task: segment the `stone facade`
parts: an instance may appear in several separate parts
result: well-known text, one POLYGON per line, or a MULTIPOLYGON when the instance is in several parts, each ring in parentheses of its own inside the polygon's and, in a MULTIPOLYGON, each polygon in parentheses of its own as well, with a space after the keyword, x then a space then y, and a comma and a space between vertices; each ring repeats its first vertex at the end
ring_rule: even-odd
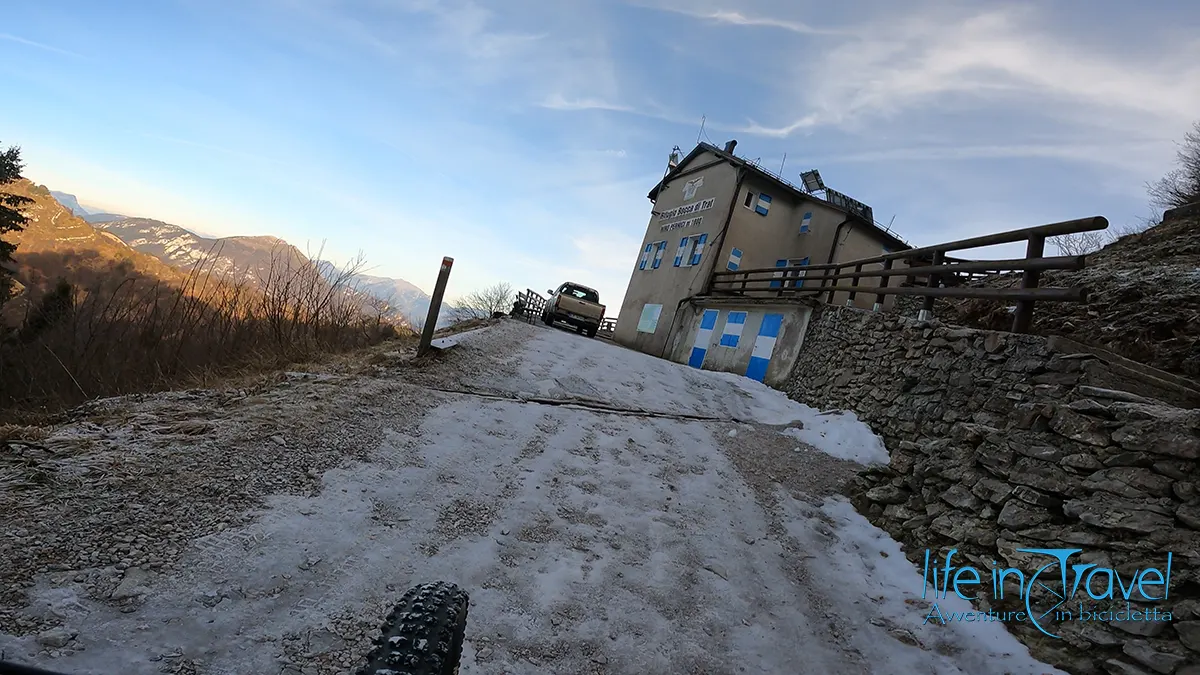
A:
MULTIPOLYGON (((1173 614, 1170 622, 1066 621, 1056 631, 1062 639, 1049 638, 1029 622, 1005 622, 1036 656, 1072 673, 1200 675, 1200 410, 1172 405, 1145 394, 1157 391, 1153 382, 1136 383, 1125 370, 1118 378, 1102 360, 1089 353, 1068 353, 1047 338, 921 323, 901 316, 828 306, 812 317, 802 352, 784 389, 792 398, 819 408, 851 409, 883 437, 892 457, 889 464, 860 474, 851 497, 859 511, 905 546, 908 557, 920 567, 927 549, 944 559, 946 549, 958 548, 958 559, 986 573, 997 566, 1029 570, 1034 557, 1018 548, 1082 548, 1075 561, 1101 565, 1125 576, 1148 567, 1165 568, 1167 551, 1173 554, 1168 598, 1153 606, 1173 614), (1117 382, 1142 395, 1097 386, 1117 382)), ((977 601, 979 609, 1014 610, 1015 592, 1002 602, 977 601)), ((1092 607, 1105 604, 1080 595, 1092 607)))

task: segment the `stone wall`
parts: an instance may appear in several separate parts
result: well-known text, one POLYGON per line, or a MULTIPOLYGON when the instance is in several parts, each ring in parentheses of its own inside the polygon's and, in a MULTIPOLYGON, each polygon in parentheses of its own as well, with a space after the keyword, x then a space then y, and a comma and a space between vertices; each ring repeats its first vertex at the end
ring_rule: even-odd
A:
MULTIPOLYGON (((1173 554, 1168 598, 1156 606, 1173 614, 1170 622, 1064 622, 1058 639, 1046 636, 1029 623, 1005 622, 1038 657, 1073 673, 1200 675, 1200 437, 1200 410, 1177 407, 1157 399, 1095 385, 1123 381, 1091 353, 1069 353, 1045 338, 927 324, 891 315, 828 306, 812 317, 802 352, 784 389, 791 397, 815 407, 851 409, 883 437, 892 457, 889 465, 864 472, 855 483, 851 498, 860 512, 903 544, 911 561, 922 566, 926 549, 943 556, 952 547, 982 571, 1008 566, 1030 571, 1032 557, 1017 548, 1077 548, 1079 559, 1128 573, 1149 567, 1165 568, 1167 551, 1173 554)), ((1001 603, 979 602, 980 609, 1009 609, 1016 593, 1001 603)), ((1124 388, 1159 391, 1154 382, 1124 388)))

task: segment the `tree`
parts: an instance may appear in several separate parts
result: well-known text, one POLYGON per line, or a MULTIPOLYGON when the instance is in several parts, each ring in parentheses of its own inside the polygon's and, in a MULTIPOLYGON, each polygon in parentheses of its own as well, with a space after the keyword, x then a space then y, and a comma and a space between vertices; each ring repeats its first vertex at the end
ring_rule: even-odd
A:
POLYGON ((507 313, 511 310, 515 292, 510 284, 501 282, 484 289, 472 292, 455 304, 455 319, 460 320, 491 318, 495 312, 507 313))
POLYGON ((1056 248, 1060 255, 1069 256, 1076 256, 1090 254, 1102 248, 1109 241, 1105 231, 1089 231, 1053 237, 1049 241, 1056 248))
POLYGON ((1153 206, 1162 209, 1176 208, 1200 201, 1200 121, 1193 123, 1193 129, 1185 135, 1184 142, 1180 144, 1177 153, 1177 166, 1158 181, 1147 185, 1147 189, 1153 206))
MULTIPOLYGON (((0 192, 0 235, 15 231, 22 231, 29 219, 19 210, 22 206, 33 201, 27 197, 0 192)), ((13 146, 0 153, 0 186, 6 185, 22 178, 21 173, 23 166, 20 160, 20 148, 13 146)), ((0 304, 6 301, 10 295, 12 283, 11 276, 12 255, 16 249, 16 245, 0 239, 0 304)))

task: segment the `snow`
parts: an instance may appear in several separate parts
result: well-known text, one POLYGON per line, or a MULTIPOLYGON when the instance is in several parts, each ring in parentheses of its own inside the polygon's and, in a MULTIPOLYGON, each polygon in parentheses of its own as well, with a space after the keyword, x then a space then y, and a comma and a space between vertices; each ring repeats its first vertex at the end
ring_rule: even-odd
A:
MULTIPOLYGON (((448 384, 499 394, 531 393, 628 409, 703 415, 713 421, 684 420, 541 404, 527 400, 429 392, 435 404, 412 426, 389 429, 382 443, 358 460, 325 472, 315 495, 273 495, 252 524, 194 540, 178 573, 145 581, 146 603, 130 614, 43 577, 31 592, 31 604, 59 615, 86 649, 51 659, 31 639, 0 635, 0 647, 66 672, 154 672, 162 655, 185 655, 205 672, 281 672, 282 635, 323 630, 347 619, 376 624, 409 585, 443 579, 466 588, 471 600, 461 673, 688 673, 693 672, 983 675, 1059 673, 1037 662, 999 624, 924 624, 920 574, 894 542, 837 498, 814 507, 807 496, 783 489, 766 499, 735 465, 739 446, 764 429, 813 444, 826 455, 801 448, 796 460, 831 463, 836 457, 879 458, 866 427, 851 416, 819 414, 754 381, 681 366, 559 330, 505 322, 496 327, 462 334, 443 364, 448 384)), ((366 397, 346 415, 377 415, 366 397)))

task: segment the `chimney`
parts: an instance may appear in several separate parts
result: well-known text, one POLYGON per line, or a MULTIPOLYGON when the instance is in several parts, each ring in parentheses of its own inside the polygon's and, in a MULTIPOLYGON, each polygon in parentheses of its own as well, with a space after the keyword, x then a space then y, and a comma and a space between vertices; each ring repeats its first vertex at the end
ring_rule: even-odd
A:
POLYGON ((737 140, 730 140, 725 144, 724 148, 724 152, 732 155, 737 144, 737 140))

